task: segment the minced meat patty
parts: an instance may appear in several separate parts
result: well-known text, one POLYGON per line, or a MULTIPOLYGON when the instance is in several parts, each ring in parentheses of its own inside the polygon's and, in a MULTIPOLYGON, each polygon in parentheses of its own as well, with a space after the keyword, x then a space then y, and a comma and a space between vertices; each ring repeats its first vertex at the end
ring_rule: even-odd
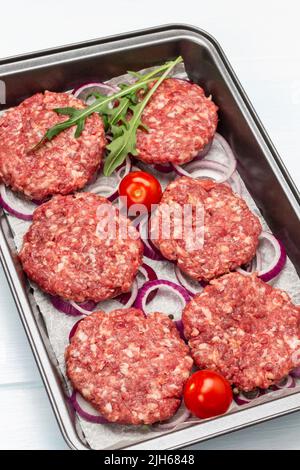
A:
POLYGON ((68 119, 68 116, 57 114, 54 108, 71 107, 78 109, 86 107, 83 103, 69 94, 45 91, 45 93, 38 93, 27 99, 18 106, 7 111, 0 119, 0 179, 14 190, 25 194, 28 198, 40 200, 55 194, 67 194, 82 188, 90 179, 100 165, 104 152, 106 142, 103 122, 99 115, 95 113, 86 119, 84 130, 79 138, 75 138, 74 133, 77 127, 72 127, 63 131, 51 140, 34 149, 49 128, 68 119))
POLYGON ((74 195, 62 196, 55 196, 48 202, 43 204, 36 209, 33 216, 33 223, 24 237, 23 245, 19 255, 24 269, 30 279, 37 283, 43 290, 51 294, 60 296, 66 299, 81 302, 87 300, 100 301, 130 290, 138 269, 142 262, 143 247, 137 231, 130 221, 120 214, 107 199, 92 193, 82 192, 74 195), (115 230, 105 223, 107 217, 108 223, 114 223, 115 230), (105 209, 101 215, 99 210, 105 209))
POLYGON ((261 225, 258 219, 249 209, 245 201, 233 192, 229 186, 206 179, 195 179, 183 176, 170 183, 163 194, 162 198, 154 215, 151 219, 151 240, 165 258, 177 262, 179 268, 193 279, 207 281, 235 269, 240 266, 249 262, 255 255, 261 230, 261 225), (192 223, 184 225, 185 207, 192 207, 192 223), (202 224, 202 233, 197 236, 198 246, 191 243, 196 233, 196 221, 202 224), (170 231, 165 230, 166 223, 170 219, 170 231), (177 209, 181 209, 183 214, 179 220, 177 209), (200 213, 202 220, 197 214, 200 213), (178 230, 181 225, 182 231, 178 230))
POLYGON ((189 162, 210 143, 216 130, 218 118, 217 113, 218 108, 211 99, 206 97, 203 89, 199 86, 188 81, 171 78, 164 81, 155 92, 142 114, 142 121, 147 127, 149 131, 137 130, 137 158, 147 163, 172 163, 180 165, 189 162))
POLYGON ((300 308, 294 305, 286 292, 272 287, 253 275, 247 276, 237 273, 231 273, 213 281, 187 305, 183 313, 184 332, 189 344, 194 361, 199 368, 206 368, 215 370, 221 374, 240 390, 249 391, 257 387, 264 389, 279 381, 284 377, 295 367, 300 365, 300 308))
POLYGON ((93 313, 80 322, 65 354, 67 374, 74 388, 99 411, 101 415, 111 422, 125 424, 150 424, 168 419, 175 414, 180 404, 184 384, 189 375, 193 362, 187 346, 181 338, 174 323, 165 315, 155 312, 145 316, 141 310, 132 308, 116 310, 108 314, 100 311, 93 313))

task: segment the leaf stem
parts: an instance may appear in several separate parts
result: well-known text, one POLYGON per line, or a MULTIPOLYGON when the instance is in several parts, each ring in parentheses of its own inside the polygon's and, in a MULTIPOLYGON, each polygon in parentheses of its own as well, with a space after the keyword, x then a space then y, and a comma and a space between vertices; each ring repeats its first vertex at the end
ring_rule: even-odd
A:
POLYGON ((136 132, 138 128, 141 124, 141 116, 147 104, 152 96, 160 85, 165 79, 176 65, 182 61, 181 55, 174 61, 169 63, 168 67, 164 72, 159 78, 155 84, 147 94, 141 103, 138 104, 129 123, 130 129, 123 136, 119 136, 119 138, 123 139, 119 148, 114 152, 112 151, 108 156, 105 161, 103 172, 105 176, 110 176, 115 168, 120 164, 120 157, 124 156, 123 157, 123 161, 126 157, 126 150, 131 139, 132 140, 134 134, 134 140, 133 145, 131 141, 131 143, 135 150, 136 140, 136 132))
MULTIPOLYGON (((115 140, 117 141, 117 145, 114 151, 110 150, 110 153, 106 159, 104 169, 104 173, 109 176, 114 169, 116 160, 125 160, 127 153, 136 152, 136 132, 138 128, 142 124, 140 121, 143 110, 153 94, 174 67, 183 60, 180 55, 175 61, 168 62, 163 65, 140 77, 137 81, 130 85, 124 87, 114 94, 109 96, 101 96, 95 100, 95 102, 83 109, 78 109, 69 107, 54 109, 58 114, 70 116, 66 121, 60 122, 48 129, 40 141, 31 151, 36 149, 42 145, 45 141, 50 141, 61 132, 73 126, 76 126, 75 137, 78 138, 81 134, 84 128, 87 117, 96 112, 104 114, 107 113, 107 105, 111 102, 123 97, 128 97, 128 102, 123 103, 120 108, 119 113, 114 116, 109 123, 111 128, 116 128, 118 117, 128 109, 130 97, 138 90, 144 87, 154 81, 156 82, 140 103, 135 103, 130 106, 133 112, 132 119, 128 121, 128 128, 125 132, 122 126, 116 131, 118 136, 115 140), (157 77, 161 72, 163 74, 157 77)), ((106 147, 110 149, 110 145, 106 147)))

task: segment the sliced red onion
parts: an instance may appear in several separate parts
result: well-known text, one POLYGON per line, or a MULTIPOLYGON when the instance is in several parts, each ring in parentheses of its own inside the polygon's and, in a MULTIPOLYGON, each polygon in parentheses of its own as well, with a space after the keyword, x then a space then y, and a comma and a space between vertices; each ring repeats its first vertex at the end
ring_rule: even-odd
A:
MULTIPOLYGON (((100 179, 98 182, 97 180, 86 188, 86 192, 87 191, 100 195, 107 198, 111 203, 119 197, 118 187, 114 187, 119 185, 117 182, 115 186, 111 186, 102 182, 100 177, 100 179)), ((119 181, 130 172, 131 168, 131 161, 128 156, 123 163, 116 169, 115 174, 118 180, 119 181)))
POLYGON ((255 256, 247 266, 237 268, 236 271, 244 275, 249 276, 254 273, 256 272, 257 274, 262 268, 262 260, 259 252, 258 250, 255 256))
POLYGON ((260 236, 260 240, 267 239, 271 244, 274 249, 274 256, 271 262, 263 270, 262 263, 262 258, 258 247, 258 250, 256 254, 255 263, 252 264, 252 268, 248 270, 241 268, 237 268, 237 271, 244 275, 249 275, 253 273, 253 272, 257 272, 259 278, 266 282, 271 280, 277 276, 282 270, 286 262, 287 257, 286 252, 284 246, 281 241, 275 238, 271 233, 262 231, 260 236))
POLYGON ((82 304, 81 303, 81 307, 78 305, 72 302, 72 303, 62 299, 62 298, 58 296, 54 296, 50 295, 49 298, 53 306, 59 311, 68 315, 73 316, 77 316, 88 315, 90 312, 90 310, 86 310, 82 308, 82 304))
POLYGON ((223 164, 215 161, 204 159, 205 160, 194 161, 188 164, 183 168, 177 165, 174 165, 175 170, 178 175, 182 176, 186 176, 194 178, 211 178, 219 183, 223 183, 229 180, 232 176, 236 168, 227 167, 223 164))
MULTIPOLYGON (((145 263, 143 263, 143 264, 139 269, 139 270, 144 276, 147 281, 154 281, 158 279, 156 273, 152 267, 145 263)), ((148 302, 149 302, 154 299, 158 291, 159 290, 155 290, 151 292, 148 297, 148 302)))
POLYGON ((118 87, 106 84, 99 82, 92 82, 81 85, 74 90, 73 90, 72 94, 77 98, 82 100, 83 101, 87 104, 91 104, 92 101, 88 98, 94 93, 98 93, 102 95, 108 96, 112 95, 118 91, 119 89, 118 87))
POLYGON ((259 271, 258 275, 263 281, 267 282, 276 277, 282 270, 286 262, 287 257, 286 253, 285 248, 281 241, 275 238, 271 233, 267 232, 262 232, 259 239, 263 238, 267 239, 272 245, 274 249, 274 257, 271 262, 266 268, 259 271))
POLYGON ((175 322, 176 326, 181 338, 184 340, 186 340, 184 333, 184 326, 182 321, 181 319, 179 320, 175 320, 175 322))
POLYGON ((241 392, 237 395, 234 396, 234 398, 237 404, 240 405, 246 404, 259 397, 261 394, 262 393, 260 389, 257 388, 249 392, 241 392))
POLYGON ((50 197, 47 197, 41 200, 33 199, 32 198, 31 202, 38 206, 39 206, 50 200, 50 197))
POLYGON ((143 263, 143 264, 139 269, 139 270, 144 276, 148 281, 153 281, 158 279, 156 273, 152 267, 145 263, 143 263))
POLYGON ((283 378, 280 382, 276 383, 276 387, 279 389, 294 388, 296 384, 294 377, 290 375, 287 375, 289 376, 283 378))
MULTIPOLYGON (((90 301, 85 302, 80 304, 73 301, 68 301, 64 300, 58 296, 49 296, 51 302, 54 307, 61 312, 71 316, 82 316, 82 315, 86 316, 90 314, 96 307, 97 303, 90 301)), ((138 290, 137 282, 134 281, 132 289, 126 301, 122 301, 118 296, 116 299, 117 300, 124 304, 124 308, 128 308, 132 306, 137 296, 138 290)))
POLYGON ((116 173, 118 180, 122 180, 131 170, 131 165, 132 167, 131 160, 128 156, 127 156, 124 163, 121 165, 116 169, 116 173))
POLYGON ((125 293, 118 296, 114 299, 117 300, 123 304, 124 308, 130 308, 134 303, 137 297, 138 292, 138 288, 137 281, 135 280, 132 286, 132 290, 128 293, 125 293))
POLYGON ((79 325, 79 323, 83 320, 81 319, 77 321, 73 326, 70 331, 69 336, 69 342, 71 342, 71 340, 75 334, 76 331, 79 325))
POLYGON ((34 210, 30 211, 29 211, 22 206, 22 201, 18 198, 15 195, 14 200, 15 201, 10 201, 10 199, 7 193, 6 188, 4 184, 0 184, 0 206, 10 214, 22 220, 28 221, 32 221, 33 219, 33 214, 34 210))
POLYGON ((179 425, 184 423, 188 420, 191 415, 191 414, 184 405, 181 405, 177 412, 172 418, 167 421, 161 423, 157 423, 152 426, 152 430, 157 431, 168 431, 173 430, 179 425))
POLYGON ((209 152, 212 146, 213 140, 214 139, 211 139, 200 152, 199 151, 197 155, 193 160, 193 161, 198 160, 202 160, 209 152))
POLYGON ((194 296, 196 294, 200 293, 203 289, 203 288, 200 283, 190 278, 180 270, 180 269, 176 264, 175 268, 175 272, 178 282, 186 289, 190 296, 194 296))
POLYGON ((255 261, 254 259, 255 266, 255 270, 256 268, 257 272, 260 272, 262 269, 262 258, 260 252, 258 251, 255 256, 255 261))
POLYGON ((148 219, 146 219, 146 220, 140 223, 138 227, 138 228, 140 235, 144 248, 144 256, 150 259, 158 261, 165 260, 165 259, 159 251, 153 244, 148 236, 148 219))
POLYGON ((83 303, 80 304, 73 301, 69 301, 69 303, 71 306, 72 307, 79 312, 84 315, 89 315, 95 308, 97 304, 96 302, 90 301, 83 303))
POLYGON ((89 422, 97 424, 104 424, 108 422, 105 418, 102 417, 99 412, 83 398, 77 391, 73 391, 73 392, 70 398, 70 401, 75 410, 81 418, 89 422))
MULTIPOLYGON (((145 263, 142 263, 144 264, 138 268, 139 272, 145 277, 146 281, 148 281, 157 280, 157 276, 155 272, 152 267, 151 267, 145 263)), ((126 305, 128 302, 130 298, 130 293, 126 293, 119 295, 116 299, 124 305, 126 305)), ((152 293, 155 294, 155 292, 152 293)), ((151 297, 154 298, 154 296, 151 297)))
POLYGON ((293 369, 290 374, 291 376, 297 379, 300 379, 300 367, 297 367, 293 369))
POLYGON ((165 164, 155 164, 153 165, 154 169, 160 172, 166 174, 170 174, 168 173, 174 172, 174 167, 169 163, 165 164))
POLYGON ((89 192, 100 195, 103 197, 107 198, 110 202, 113 202, 118 196, 118 190, 108 185, 106 185, 100 182, 99 183, 95 182, 89 189, 88 187, 89 192))
POLYGON ((235 193, 241 196, 242 194, 242 187, 241 180, 237 172, 235 170, 227 182, 230 186, 234 193, 235 193))
POLYGON ((236 158, 230 146, 223 136, 219 133, 215 133, 214 140, 218 142, 221 146, 225 152, 228 160, 228 164, 226 165, 228 169, 228 172, 231 176, 236 169, 236 167, 237 163, 236 158))
MULTIPOLYGON (((186 289, 179 285, 173 282, 166 280, 156 280, 154 281, 149 281, 144 284, 139 290, 134 306, 142 310, 147 315, 146 309, 147 305, 147 301, 150 293, 162 287, 163 287, 176 294, 180 299, 184 306, 192 299, 186 289)), ((181 320, 175 321, 178 330, 182 335, 183 330, 181 320)))
POLYGON ((173 165, 176 172, 181 176, 186 176, 196 178, 203 178, 212 177, 216 182, 221 183, 227 181, 231 178, 234 173, 236 169, 236 159, 230 147, 224 138, 220 134, 216 133, 214 138, 222 147, 227 157, 227 164, 225 165, 221 163, 207 159, 202 160, 197 159, 185 165, 184 168, 178 165, 173 165))

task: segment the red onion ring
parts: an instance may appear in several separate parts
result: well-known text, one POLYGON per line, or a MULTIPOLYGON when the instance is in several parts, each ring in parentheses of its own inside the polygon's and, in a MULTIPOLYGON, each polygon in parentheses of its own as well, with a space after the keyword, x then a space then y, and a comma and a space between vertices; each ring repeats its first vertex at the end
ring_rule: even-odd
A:
MULTIPOLYGON (((146 281, 151 281, 156 280, 158 279, 156 273, 152 267, 145 263, 143 263, 143 265, 139 267, 138 271, 143 275, 146 281)), ((125 293, 120 295, 115 299, 117 300, 125 306, 128 301, 130 296, 130 293, 125 293)), ((155 296, 157 292, 153 292, 151 296, 150 294, 148 301, 152 300, 155 296)))
POLYGON ((212 146, 213 140, 213 138, 212 138, 197 155, 193 160, 193 161, 202 160, 209 152, 212 146))
POLYGON ((129 156, 127 156, 124 162, 115 170, 116 172, 117 178, 120 180, 122 180, 131 170, 132 165, 131 160, 129 156), (124 170, 124 175, 123 173, 124 170))
POLYGON ((185 288, 191 297, 201 292, 203 288, 199 282, 198 284, 198 289, 195 288, 191 283, 192 283, 196 284, 197 282, 190 278, 182 272, 178 266, 179 265, 175 265, 175 269, 174 267, 176 277, 180 285, 185 288))
MULTIPOLYGON (((68 315, 73 316, 82 316, 82 315, 86 316, 91 314, 98 304, 93 301, 88 301, 80 304, 73 301, 68 301, 64 300, 58 296, 50 296, 49 297, 52 304, 57 310, 68 315)), ((124 304, 124 308, 128 308, 132 306, 136 299, 138 292, 138 288, 137 283, 135 280, 128 298, 122 301, 118 297, 114 298, 124 304)))
POLYGON ((282 270, 286 262, 287 257, 286 253, 285 248, 281 241, 275 238, 275 236, 268 232, 263 231, 258 239, 262 240, 265 239, 269 241, 274 249, 274 256, 271 262, 263 270, 261 256, 258 249, 256 256, 256 265, 249 271, 247 271, 242 268, 237 268, 237 271, 244 275, 249 275, 253 273, 253 272, 257 272, 258 277, 265 282, 269 281, 276 277, 282 270))
POLYGON ((50 197, 47 197, 41 200, 33 199, 32 198, 31 202, 38 206, 39 206, 50 200, 50 197))
MULTIPOLYGON (((158 171, 162 173, 167 174, 173 172, 174 172, 174 167, 171 163, 168 163, 164 164, 154 164, 153 167, 158 171)), ((209 152, 209 149, 210 151, 212 145, 213 139, 211 139, 205 146, 196 156, 192 161, 202 160, 209 152)))
POLYGON ((259 389, 257 388, 249 392, 241 392, 237 395, 234 396, 234 399, 238 405, 243 405, 249 403, 260 396, 262 393, 263 392, 259 389))
POLYGON ((143 245, 144 249, 144 256, 152 260, 159 261, 165 260, 165 259, 159 251, 153 244, 148 236, 148 219, 145 219, 144 221, 139 224, 137 228, 138 228, 143 245))
POLYGON ((228 181, 232 176, 236 169, 236 159, 230 147, 227 142, 220 134, 216 133, 214 139, 221 145, 223 149, 226 154, 228 161, 228 166, 221 163, 207 159, 201 160, 197 159, 185 165, 183 169, 180 165, 173 165, 176 172, 181 176, 186 176, 195 178, 200 177, 210 177, 207 175, 207 171, 217 172, 217 178, 213 177, 218 183, 222 183, 228 181), (221 178, 218 177, 221 173, 221 178))
MULTIPOLYGON (((139 290, 134 306, 139 309, 143 311, 145 315, 147 315, 146 311, 147 301, 150 293, 159 288, 162 287, 166 288, 179 296, 184 306, 192 299, 186 289, 179 285, 173 282, 166 280, 147 281, 139 290)), ((181 318, 180 320, 174 320, 174 321, 182 339, 184 339, 183 326, 181 318)))
POLYGON ((109 96, 117 92, 119 89, 118 87, 99 82, 92 82, 84 84, 83 84, 73 90, 72 94, 77 98, 87 103, 87 101, 89 97, 92 93, 98 93, 104 95, 109 96))
POLYGON ((241 180, 239 176, 236 171, 231 175, 231 176, 227 182, 230 186, 234 193, 235 193, 241 196, 242 194, 242 187, 241 180))
POLYGON ((180 297, 184 304, 188 303, 191 299, 191 297, 185 288, 173 282, 166 280, 155 280, 153 281, 149 281, 144 284, 139 290, 135 303, 135 307, 140 309, 145 312, 146 306, 146 301, 149 294, 154 290, 161 287, 164 287, 176 294, 180 297))
POLYGON ((257 251, 254 258, 244 267, 240 267, 235 270, 238 272, 246 276, 250 276, 252 274, 256 272, 257 274, 262 268, 262 261, 261 256, 259 251, 257 251))
POLYGON ((168 431, 173 430, 180 424, 182 424, 186 422, 191 415, 190 411, 186 409, 185 405, 181 405, 176 414, 170 419, 169 420, 162 423, 157 423, 152 426, 152 430, 155 431, 168 431))
POLYGON ((290 375, 292 376, 292 377, 300 379, 300 366, 295 368, 291 371, 290 375))
POLYGON ((118 196, 118 191, 111 187, 110 186, 99 183, 100 184, 96 184, 88 191, 106 198, 107 199, 111 202, 113 202, 118 196))
POLYGON ((89 315, 95 308, 97 304, 98 303, 96 303, 92 301, 88 301, 81 304, 72 301, 67 302, 76 310, 82 314, 85 315, 89 315))
POLYGON ((276 388, 279 389, 293 388, 297 385, 296 384, 294 377, 291 375, 286 376, 288 377, 283 378, 280 382, 276 383, 276 388))
POLYGON ((179 176, 185 176, 195 178, 211 178, 208 172, 212 171, 217 176, 212 178, 218 183, 223 183, 228 181, 232 176, 236 168, 228 169, 224 164, 206 159, 202 160, 194 161, 185 165, 185 169, 177 165, 174 165, 174 169, 179 176), (221 177, 218 176, 221 175, 221 177))
POLYGON ((138 287, 136 279, 133 284, 132 289, 129 293, 125 293, 118 296, 114 299, 117 300, 123 304, 123 308, 129 308, 134 304, 138 294, 138 287))
POLYGON ((167 174, 173 172, 174 172, 174 167, 169 163, 165 164, 155 164, 153 165, 154 169, 162 173, 167 174))
POLYGON ((275 252, 274 257, 271 263, 264 269, 259 271, 258 274, 261 279, 266 282, 270 281, 272 279, 278 275, 282 270, 286 262, 287 257, 286 253, 285 248, 281 241, 276 239, 271 233, 266 232, 262 232, 261 236, 271 242, 275 252))
POLYGON ((59 311, 67 315, 74 316, 79 316, 86 315, 90 314, 93 309, 94 309, 96 304, 92 301, 88 301, 80 304, 70 301, 65 300, 58 296, 49 295, 49 298, 53 306, 59 311))
POLYGON ((81 319, 77 321, 73 326, 70 331, 69 336, 69 342, 71 342, 71 340, 73 337, 74 336, 79 324, 82 320, 83 319, 81 319))
POLYGON ((81 418, 89 422, 97 424, 105 424, 109 422, 97 412, 98 411, 91 406, 77 391, 73 391, 73 392, 70 398, 70 402, 75 410, 81 418))
POLYGON ((143 263, 139 270, 144 276, 148 281, 153 281, 158 279, 156 273, 152 267, 145 263, 143 263))
MULTIPOLYGON (((101 195, 102 197, 106 197, 111 203, 118 198, 119 194, 118 188, 112 187, 106 184, 101 183, 101 181, 96 181, 85 188, 85 192, 86 191, 101 195)), ((126 157, 125 161, 115 170, 115 174, 119 182, 126 175, 130 172, 131 168, 131 161, 129 157, 126 157)))
POLYGON ((214 139, 219 143, 225 152, 228 159, 228 174, 231 176, 234 172, 236 169, 237 163, 236 158, 230 146, 226 140, 221 134, 217 133, 215 133, 214 139))
POLYGON ((33 219, 33 215, 34 209, 31 213, 26 210, 21 209, 13 207, 13 203, 10 202, 7 194, 5 185, 1 183, 0 188, 0 206, 6 211, 10 214, 22 220, 27 221, 32 221, 33 219))
MULTIPOLYGON (((139 267, 138 271, 145 277, 146 281, 150 281, 158 279, 156 274, 152 267, 151 267, 145 263, 143 263, 143 265, 139 267)), ((117 300, 125 306, 128 302, 130 298, 130 293, 125 293, 120 295, 115 299, 117 300)), ((151 297, 154 298, 154 296, 151 297)), ((136 294, 137 296, 137 291, 136 294)))

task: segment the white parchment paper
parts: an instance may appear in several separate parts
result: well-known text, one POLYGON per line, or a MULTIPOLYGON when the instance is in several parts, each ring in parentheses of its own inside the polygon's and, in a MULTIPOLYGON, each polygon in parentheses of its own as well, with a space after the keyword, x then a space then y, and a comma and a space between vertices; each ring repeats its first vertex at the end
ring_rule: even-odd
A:
MULTIPOLYGON (((149 426, 124 426, 113 424, 102 425, 89 423, 77 416, 77 424, 81 429, 88 445, 94 449, 110 449, 124 447, 140 441, 159 436, 160 432, 149 426)), ((40 313, 43 317, 46 327, 48 336, 59 368, 65 380, 65 385, 70 394, 71 388, 65 374, 64 351, 69 342, 68 337, 73 324, 77 322, 80 317, 71 317, 59 312, 53 307, 48 298, 36 285, 31 284, 35 301, 39 307, 40 313)), ((288 259, 285 267, 279 276, 272 281, 272 285, 287 291, 296 305, 300 303, 300 281, 295 269, 290 260, 288 259)), ((183 305, 170 292, 162 290, 148 306, 149 310, 160 310, 167 314, 172 313, 176 319, 180 318, 183 305)), ((145 262, 154 268, 159 278, 178 282, 175 275, 173 264, 166 261, 154 261, 144 258, 145 262)), ((17 250, 21 249, 23 236, 30 226, 30 222, 24 222, 8 214, 8 220, 13 233, 17 250)), ((251 210, 259 217, 264 230, 270 231, 267 225, 242 181, 242 196, 246 201, 251 210)), ((218 143, 214 141, 211 149, 206 158, 221 162, 227 159, 218 143)), ((290 393, 291 389, 282 389, 264 395, 252 401, 250 406, 290 393)), ((147 171, 151 171, 160 180, 163 188, 177 175, 173 174, 162 175, 147 165, 147 171)), ((101 302, 97 308, 107 312, 120 306, 119 302, 115 300, 101 302)), ((272 256, 272 248, 266 243, 263 250, 265 264, 272 256)), ((173 75, 179 78, 186 78, 184 67, 180 64, 173 75)), ((112 79, 109 83, 117 84, 121 82, 133 80, 128 75, 112 79)), ((235 412, 239 408, 234 402, 229 412, 235 412)), ((143 278, 138 275, 138 284, 142 286, 143 278)), ((299 380, 293 390, 300 389, 299 380)), ((183 424, 178 427, 188 426, 192 424, 183 424)), ((28 202, 28 207, 33 207, 32 203, 28 202)), ((101 175, 98 180, 105 179, 101 175)), ((114 184, 118 183, 111 177, 114 184)), ((196 419, 192 419, 193 424, 196 419)))

